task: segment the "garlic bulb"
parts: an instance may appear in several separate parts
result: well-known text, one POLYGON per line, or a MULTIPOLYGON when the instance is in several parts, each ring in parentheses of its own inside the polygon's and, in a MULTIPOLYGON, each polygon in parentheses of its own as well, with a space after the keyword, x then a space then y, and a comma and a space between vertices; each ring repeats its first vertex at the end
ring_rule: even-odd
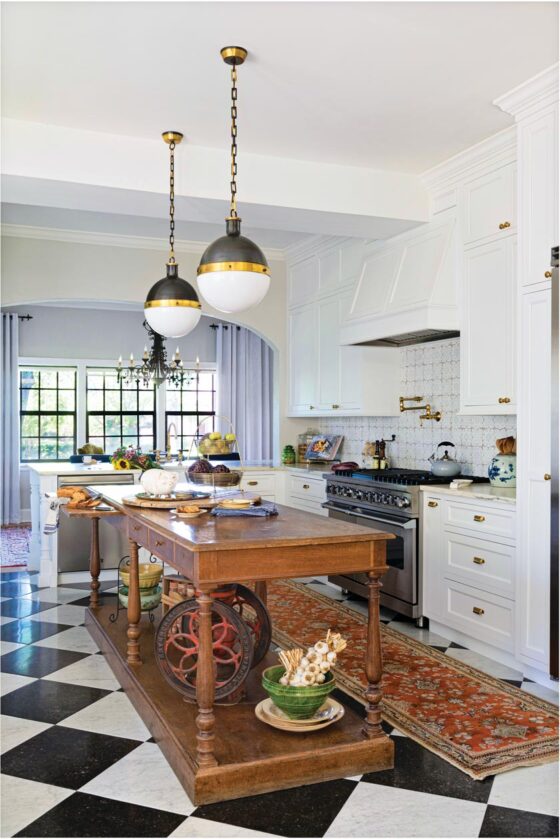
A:
POLYGON ((318 641, 314 646, 315 651, 320 654, 323 655, 327 653, 328 653, 329 649, 328 645, 323 641, 318 641))
POLYGON ((322 661, 320 665, 319 664, 321 673, 326 674, 330 669, 330 663, 327 661, 322 661))
POLYGON ((333 651, 329 651, 326 656, 327 661, 331 663, 335 663, 337 659, 337 653, 333 651))

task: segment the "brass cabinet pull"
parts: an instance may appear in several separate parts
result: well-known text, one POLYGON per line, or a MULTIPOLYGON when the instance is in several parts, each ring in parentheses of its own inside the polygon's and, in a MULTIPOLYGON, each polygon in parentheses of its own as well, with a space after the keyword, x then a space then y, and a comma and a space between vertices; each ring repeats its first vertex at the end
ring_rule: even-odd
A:
POLYGON ((133 528, 134 531, 137 532, 141 530, 142 529, 141 526, 137 525, 134 525, 133 528))
POLYGON ((511 227, 511 223, 509 221, 505 221, 505 222, 499 224, 499 229, 502 230, 511 227))
POLYGON ((485 516, 483 515, 474 515, 474 521, 479 522, 484 522, 485 520, 485 516))
POLYGON ((545 481, 550 481, 552 476, 549 473, 545 473, 544 476, 543 475, 545 481))
POLYGON ((248 481, 248 486, 256 486, 258 485, 258 481, 254 480, 250 481, 248 481))
POLYGON ((552 272, 548 270, 544 272, 544 277, 548 279, 552 277, 552 272))
POLYGON ((473 611, 474 614, 479 615, 483 615, 485 610, 479 607, 473 607, 472 611, 473 611))
POLYGON ((309 409, 311 410, 315 409, 315 406, 313 405, 309 405, 309 409))
POLYGON ((485 559, 480 557, 475 557, 477 556, 473 557, 473 563, 478 564, 476 565, 481 565, 485 564, 485 559))
POLYGON ((500 397, 499 396, 498 401, 500 404, 509 404, 511 401, 512 400, 508 397, 500 397))
POLYGON ((310 488, 310 485, 308 484, 303 484, 303 489, 307 489, 306 490, 310 488))
POLYGON ((335 410, 340 408, 340 405, 338 404, 333 404, 331 408, 335 410))
POLYGON ((428 507, 430 507, 434 508, 438 506, 438 502, 434 501, 428 501, 428 507))
POLYGON ((155 540, 155 545, 157 546, 161 546, 165 545, 165 541, 159 540, 155 540))

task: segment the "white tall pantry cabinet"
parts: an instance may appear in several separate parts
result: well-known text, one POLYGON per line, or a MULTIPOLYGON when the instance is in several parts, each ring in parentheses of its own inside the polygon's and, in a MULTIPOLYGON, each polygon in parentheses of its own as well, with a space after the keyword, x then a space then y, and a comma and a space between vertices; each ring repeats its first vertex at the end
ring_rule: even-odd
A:
POLYGON ((495 104, 515 117, 517 124, 518 209, 518 279, 517 428, 518 446, 517 469, 518 543, 516 577, 516 624, 515 657, 527 665, 548 673, 549 666, 550 514, 550 463, 551 415, 550 384, 551 327, 550 252, 558 241, 558 67, 553 67, 498 100, 495 104))

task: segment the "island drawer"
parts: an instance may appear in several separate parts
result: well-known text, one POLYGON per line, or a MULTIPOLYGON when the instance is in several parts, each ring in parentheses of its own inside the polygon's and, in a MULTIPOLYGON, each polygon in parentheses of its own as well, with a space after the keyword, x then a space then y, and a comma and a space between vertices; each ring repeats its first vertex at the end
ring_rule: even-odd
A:
POLYGON ((514 598, 515 547, 508 545, 471 537, 472 536, 445 530, 444 535, 444 576, 470 584, 509 598, 514 598))
POLYGON ((169 562, 173 561, 174 546, 172 541, 154 531, 150 530, 148 536, 148 549, 160 559, 169 562))
POLYGON ((326 482, 322 479, 313 479, 291 475, 290 474, 288 484, 288 495, 293 495, 303 499, 307 498, 321 502, 326 500, 326 482))
POLYGON ((444 597, 445 609, 443 620, 445 624, 475 638, 504 650, 512 651, 514 644, 514 603, 510 600, 449 579, 444 579, 444 597))
POLYGON ((148 544, 148 528, 145 526, 133 520, 128 520, 128 538, 140 545, 147 546, 148 544))
POLYGON ((495 536, 515 540, 515 511, 495 506, 490 507, 485 505, 459 500, 446 500, 444 506, 445 511, 444 520, 444 525, 468 530, 477 535, 484 536, 495 536))

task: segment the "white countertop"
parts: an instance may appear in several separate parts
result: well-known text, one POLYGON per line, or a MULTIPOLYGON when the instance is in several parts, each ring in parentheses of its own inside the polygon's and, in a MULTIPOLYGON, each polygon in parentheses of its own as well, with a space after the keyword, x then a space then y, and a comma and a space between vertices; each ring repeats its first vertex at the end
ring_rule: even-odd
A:
MULTIPOLYGON (((98 474, 112 474, 116 471, 111 463, 102 463, 95 465, 87 466, 80 463, 52 463, 31 463, 25 464, 30 470, 35 472, 40 475, 52 476, 65 475, 98 474)), ((124 474, 135 472, 139 470, 118 470, 124 474)))
POLYGON ((506 502, 515 505, 516 501, 516 490, 492 486, 488 484, 472 484, 461 489, 452 489, 446 485, 424 485, 420 486, 420 490, 424 492, 428 492, 433 495, 445 495, 490 501, 497 501, 506 502))

